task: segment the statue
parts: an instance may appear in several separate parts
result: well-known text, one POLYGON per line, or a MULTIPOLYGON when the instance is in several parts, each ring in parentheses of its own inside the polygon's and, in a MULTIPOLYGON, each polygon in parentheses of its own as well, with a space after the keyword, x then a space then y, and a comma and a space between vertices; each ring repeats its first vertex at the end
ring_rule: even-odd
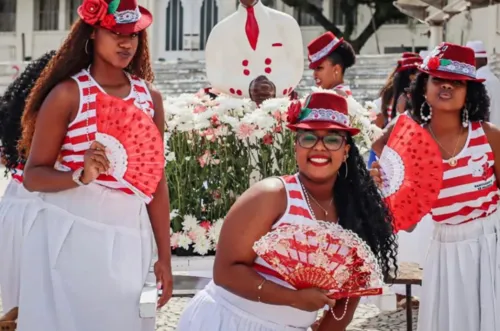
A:
POLYGON ((240 4, 236 12, 219 22, 212 30, 206 43, 206 69, 208 80, 214 89, 225 94, 241 98, 250 98, 258 104, 265 100, 270 98, 290 96, 302 78, 304 67, 304 52, 300 27, 294 18, 287 14, 267 7, 257 0, 240 0, 240 4))

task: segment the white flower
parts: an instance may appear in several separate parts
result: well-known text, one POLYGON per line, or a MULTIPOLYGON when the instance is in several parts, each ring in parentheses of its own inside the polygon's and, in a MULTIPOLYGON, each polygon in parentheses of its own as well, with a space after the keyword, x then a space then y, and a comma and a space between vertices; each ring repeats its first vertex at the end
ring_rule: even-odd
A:
POLYGON ((209 239, 212 240, 214 244, 217 244, 220 234, 224 220, 225 219, 218 219, 213 223, 211 228, 209 229, 208 234, 209 239))
POLYGON ((198 254, 202 255, 202 256, 207 254, 212 247, 211 242, 205 237, 200 237, 194 244, 194 249, 193 251, 198 254))
POLYGON ((184 232, 185 231, 190 231, 194 229, 198 226, 198 222, 195 216, 189 214, 184 216, 184 219, 182 224, 184 232))
POLYGON ((188 250, 190 245, 193 243, 191 239, 184 233, 179 233, 177 240, 177 244, 179 248, 180 247, 186 250, 188 250))
POLYGON ((169 162, 174 161, 176 160, 175 153, 176 152, 169 152, 166 156, 166 161, 169 162))
POLYGON ((170 219, 172 219, 178 216, 179 214, 178 215, 179 210, 177 209, 175 209, 171 211, 170 214, 170 219))
POLYGON ((175 249, 176 248, 179 246, 179 238, 180 234, 178 231, 177 233, 173 233, 170 238, 170 246, 175 249))

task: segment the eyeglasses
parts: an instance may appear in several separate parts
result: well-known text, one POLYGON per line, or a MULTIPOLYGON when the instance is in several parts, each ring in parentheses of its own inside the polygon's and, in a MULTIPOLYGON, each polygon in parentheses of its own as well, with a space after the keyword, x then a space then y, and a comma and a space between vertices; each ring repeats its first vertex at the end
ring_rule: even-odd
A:
POLYGON ((340 149, 344 143, 346 139, 344 136, 334 133, 323 136, 318 136, 311 132, 299 132, 296 137, 297 143, 302 147, 307 149, 311 149, 316 146, 319 141, 322 141, 326 149, 330 151, 336 151, 340 149))

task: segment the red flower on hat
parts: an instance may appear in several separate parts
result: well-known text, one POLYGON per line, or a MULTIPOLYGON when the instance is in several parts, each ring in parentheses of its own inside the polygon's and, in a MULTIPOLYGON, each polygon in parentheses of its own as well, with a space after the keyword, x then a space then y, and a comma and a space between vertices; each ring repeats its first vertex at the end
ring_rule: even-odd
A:
POLYGON ((287 112, 287 122, 290 124, 294 124, 298 122, 302 108, 300 101, 294 100, 289 106, 287 112))
POLYGON ((108 5, 105 0, 84 0, 84 2, 78 7, 77 11, 79 15, 82 19, 84 21, 88 24, 93 25, 100 21, 104 19, 107 13, 108 9, 108 5))
POLYGON ((103 28, 110 29, 114 27, 117 23, 116 24, 115 16, 112 14, 107 14, 103 19, 100 24, 103 28))
POLYGON ((440 64, 440 59, 436 57, 432 57, 428 60, 427 67, 432 70, 437 70, 439 68, 440 64))

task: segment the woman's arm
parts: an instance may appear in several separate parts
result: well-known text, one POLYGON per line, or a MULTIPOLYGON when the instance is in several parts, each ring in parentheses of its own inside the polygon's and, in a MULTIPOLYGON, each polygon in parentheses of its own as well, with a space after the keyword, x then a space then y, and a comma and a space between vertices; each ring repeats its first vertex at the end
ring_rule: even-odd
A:
POLYGON ((492 123, 488 122, 483 122, 483 128, 487 137, 489 143, 492 149, 494 157, 494 167, 495 175, 497 180, 497 184, 500 188, 500 129, 492 123))
POLYGON ((325 311, 322 319, 317 331, 345 331, 347 327, 351 322, 354 316, 355 311, 359 303, 360 298, 350 298, 347 304, 347 310, 346 307, 346 299, 340 300, 338 301, 333 309, 336 317, 339 318, 343 316, 341 320, 336 320, 333 316, 331 311, 325 311), (346 312, 343 317, 344 311, 346 312))
POLYGON ((286 192, 283 184, 279 179, 269 178, 255 184, 240 196, 231 208, 226 218, 220 234, 214 268, 214 282, 218 285, 237 295, 253 301, 261 301, 269 304, 295 306, 295 290, 289 289, 269 281, 265 282, 260 290, 258 289, 264 279, 253 268, 256 255, 252 248, 254 243, 271 230, 273 223, 280 218, 286 207, 286 192))
POLYGON ((51 192, 56 192, 74 188, 78 186, 72 179, 72 173, 55 170, 54 166, 60 153, 62 144, 67 131, 68 124, 75 117, 79 104, 79 93, 77 85, 74 81, 68 80, 57 85, 48 95, 44 101, 39 111, 29 157, 25 168, 23 184, 28 191, 51 192))

